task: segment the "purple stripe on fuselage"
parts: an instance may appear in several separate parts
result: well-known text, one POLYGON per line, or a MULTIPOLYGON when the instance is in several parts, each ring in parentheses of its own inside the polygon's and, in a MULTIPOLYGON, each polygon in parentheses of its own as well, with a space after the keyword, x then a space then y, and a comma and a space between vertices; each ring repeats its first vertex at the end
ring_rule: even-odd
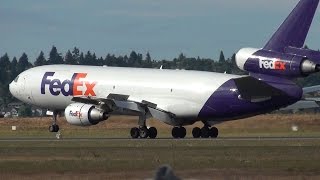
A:
POLYGON ((282 96, 274 96, 269 100, 261 102, 253 102, 246 100, 241 99, 238 91, 234 91, 238 88, 237 87, 234 80, 230 80, 225 83, 213 93, 211 97, 207 101, 202 109, 199 114, 199 118, 203 120, 214 121, 223 121, 234 120, 238 119, 252 116, 260 114, 267 113, 292 104, 300 100, 302 96, 302 88, 293 83, 287 80, 274 78, 268 78, 266 75, 263 82, 267 83, 267 84, 284 92, 282 96))

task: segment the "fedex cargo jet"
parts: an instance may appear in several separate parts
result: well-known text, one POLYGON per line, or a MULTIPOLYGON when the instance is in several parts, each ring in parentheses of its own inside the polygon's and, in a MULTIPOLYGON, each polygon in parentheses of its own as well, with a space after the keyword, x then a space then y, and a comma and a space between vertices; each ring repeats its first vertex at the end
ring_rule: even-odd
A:
POLYGON ((68 65, 51 65, 32 68, 20 74, 10 85, 10 93, 23 102, 51 110, 53 114, 53 122, 49 129, 52 133, 60 130, 56 120, 59 113, 64 112, 66 119, 70 124, 82 126, 96 125, 114 115, 128 115, 137 116, 137 126, 131 129, 130 134, 132 138, 156 138, 158 130, 154 127, 146 128, 148 119, 153 118, 173 126, 172 133, 173 138, 183 138, 187 135, 184 126, 191 125, 198 121, 204 122, 202 128, 196 127, 191 131, 194 138, 218 137, 218 130, 214 125, 222 122, 240 119, 270 112, 294 104, 302 98, 302 88, 293 82, 293 78, 304 77, 320 71, 320 52, 302 49, 319 2, 319 0, 301 0, 292 12, 264 47, 260 49, 250 48, 241 49, 236 55, 236 61, 239 68, 250 73, 248 76, 241 76, 208 72, 180 70, 148 69, 112 67, 78 66, 68 65))

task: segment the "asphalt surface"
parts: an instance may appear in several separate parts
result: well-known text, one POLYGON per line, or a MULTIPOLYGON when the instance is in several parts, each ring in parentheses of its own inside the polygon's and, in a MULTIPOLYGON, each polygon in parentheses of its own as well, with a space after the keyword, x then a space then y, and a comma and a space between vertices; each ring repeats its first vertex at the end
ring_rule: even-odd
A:
POLYGON ((135 141, 166 141, 170 140, 175 141, 189 141, 193 140, 204 141, 288 141, 307 140, 320 140, 320 137, 223 137, 215 139, 210 138, 206 139, 198 139, 190 138, 178 139, 168 138, 146 139, 142 139, 120 138, 62 138, 58 139, 54 137, 50 138, 41 138, 37 137, 33 138, 31 137, 23 138, 25 137, 17 138, 0 138, 0 142, 26 142, 30 141, 35 142, 58 141, 56 140, 63 141, 68 141, 72 142, 83 141, 126 141, 130 140, 135 141))

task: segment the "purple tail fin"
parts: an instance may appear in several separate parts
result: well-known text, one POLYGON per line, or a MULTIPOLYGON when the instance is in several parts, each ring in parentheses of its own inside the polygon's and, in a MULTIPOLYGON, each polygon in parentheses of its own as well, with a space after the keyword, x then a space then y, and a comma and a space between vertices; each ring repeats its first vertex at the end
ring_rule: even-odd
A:
POLYGON ((265 46, 264 49, 267 50, 271 50, 281 52, 283 52, 285 47, 289 46, 294 47, 301 48, 304 44, 306 38, 314 16, 316 10, 319 2, 319 0, 301 0, 298 4, 276 32, 265 46))

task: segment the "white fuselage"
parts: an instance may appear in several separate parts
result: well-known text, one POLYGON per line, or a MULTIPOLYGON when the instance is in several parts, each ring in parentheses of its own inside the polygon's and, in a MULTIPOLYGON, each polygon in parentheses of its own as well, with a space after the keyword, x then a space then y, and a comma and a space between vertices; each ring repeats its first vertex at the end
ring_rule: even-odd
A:
POLYGON ((215 91, 224 83, 231 79, 240 77, 239 76, 226 74, 206 72, 179 70, 146 69, 136 68, 105 67, 89 66, 62 65, 50 65, 32 68, 20 74, 17 80, 10 84, 10 90, 12 94, 20 100, 33 105, 54 110, 63 110, 70 104, 73 96, 94 96, 98 98, 106 98, 110 94, 114 94, 129 95, 129 101, 141 102, 146 101, 151 102, 157 105, 157 107, 165 111, 173 113, 178 117, 196 118, 206 102, 215 91), (87 76, 78 77, 76 85, 70 83, 75 73, 83 73, 87 76), (70 92, 70 87, 78 93, 75 95, 71 95, 65 92, 70 92), (48 72, 52 72, 50 76, 43 76, 48 72))

